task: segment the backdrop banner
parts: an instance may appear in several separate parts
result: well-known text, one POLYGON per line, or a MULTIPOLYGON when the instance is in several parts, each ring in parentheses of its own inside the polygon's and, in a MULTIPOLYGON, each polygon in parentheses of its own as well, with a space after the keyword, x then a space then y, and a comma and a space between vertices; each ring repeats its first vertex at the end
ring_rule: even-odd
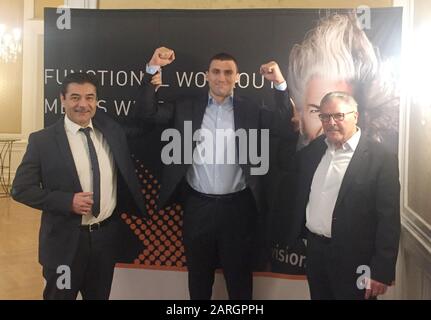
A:
MULTIPOLYGON (((162 299, 188 299, 186 261, 182 240, 182 209, 180 203, 171 203, 167 207, 156 209, 155 204, 160 188, 161 168, 160 152, 165 142, 161 142, 162 126, 148 124, 133 118, 132 114, 140 85, 145 76, 145 66, 156 47, 164 46, 175 50, 176 61, 163 69, 162 77, 164 85, 160 90, 162 100, 176 96, 208 92, 205 75, 210 57, 219 52, 227 52, 236 57, 239 66, 240 78, 234 93, 252 98, 265 108, 274 108, 272 85, 259 74, 260 65, 272 60, 277 61, 288 82, 299 121, 300 141, 294 149, 301 148, 314 138, 312 126, 317 117, 316 110, 311 108, 306 95, 313 89, 309 85, 313 68, 304 73, 294 73, 298 66, 322 62, 332 60, 325 68, 335 68, 333 77, 328 74, 327 81, 345 79, 359 103, 360 127, 388 146, 397 151, 399 96, 397 92, 401 38, 402 8, 387 8, 371 9, 363 7, 353 10, 313 9, 203 10, 86 10, 61 8, 45 10, 44 112, 45 126, 51 125, 64 114, 59 96, 61 81, 68 73, 82 71, 95 74, 100 82, 98 112, 106 112, 126 127, 133 157, 151 218, 147 221, 137 218, 132 211, 122 213, 121 261, 116 268, 111 298, 162 299), (319 52, 315 60, 301 51, 309 42, 305 39, 319 36, 318 30, 326 29, 320 42, 315 40, 319 52), (348 34, 353 41, 347 44, 353 53, 348 60, 337 52, 341 45, 338 40, 346 38, 348 34), (355 18, 357 27, 351 35, 344 29, 342 17, 355 18), (355 32, 359 33, 364 32, 362 38, 356 38, 355 32), (343 63, 350 64, 349 68, 342 67, 343 63)), ((261 242, 256 246, 255 299, 305 299, 309 297, 304 268, 306 264, 305 243, 301 240, 293 249, 286 246, 286 238, 292 199, 286 169, 292 153, 284 152, 283 141, 274 139, 270 144, 270 169, 267 175, 268 187, 265 191, 269 209, 259 223, 261 242), (286 233, 280 232, 280 226, 286 226, 286 233)), ((214 298, 227 298, 221 273, 217 273, 214 298)), ((313 130, 320 135, 320 127, 313 130)))

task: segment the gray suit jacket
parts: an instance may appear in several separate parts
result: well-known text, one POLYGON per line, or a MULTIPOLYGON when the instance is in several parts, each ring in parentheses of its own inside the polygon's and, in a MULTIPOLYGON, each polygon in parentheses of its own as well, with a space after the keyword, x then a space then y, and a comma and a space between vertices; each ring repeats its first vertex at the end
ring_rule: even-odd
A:
MULTIPOLYGON (((17 201, 42 211, 41 224, 39 238, 39 260, 42 265, 47 267, 56 268, 60 265, 70 265, 77 249, 79 237, 79 226, 81 222, 81 216, 71 212, 74 193, 82 192, 82 190, 64 127, 64 117, 53 125, 30 135, 27 149, 20 165, 17 170, 12 189, 12 197, 17 201)), ((141 192, 141 187, 131 160, 126 138, 122 129, 117 123, 99 110, 93 119, 93 126, 101 131, 108 143, 113 154, 117 170, 117 211, 147 217, 146 207, 141 192)))

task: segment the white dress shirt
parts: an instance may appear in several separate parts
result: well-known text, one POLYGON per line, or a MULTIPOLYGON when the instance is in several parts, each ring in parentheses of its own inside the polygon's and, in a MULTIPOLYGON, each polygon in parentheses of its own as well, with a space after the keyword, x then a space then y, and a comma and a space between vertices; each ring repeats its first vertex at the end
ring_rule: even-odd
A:
MULTIPOLYGON (((97 218, 90 214, 82 216, 82 224, 86 225, 102 221, 111 216, 116 206, 117 192, 117 183, 116 168, 114 159, 107 142, 100 131, 94 128, 91 121, 88 127, 91 127, 90 136, 95 147, 99 163, 101 188, 100 189, 100 212, 97 218)), ((65 129, 66 133, 73 157, 76 169, 83 192, 93 192, 91 162, 89 154, 88 144, 85 134, 79 131, 81 126, 71 121, 66 114, 65 119, 65 129)))
POLYGON ((355 151, 360 139, 361 133, 359 127, 357 132, 337 150, 333 145, 329 143, 327 139, 325 141, 328 147, 317 168, 313 177, 309 199, 306 209, 306 226, 311 232, 331 238, 332 219, 335 206, 343 179, 346 171, 355 151))

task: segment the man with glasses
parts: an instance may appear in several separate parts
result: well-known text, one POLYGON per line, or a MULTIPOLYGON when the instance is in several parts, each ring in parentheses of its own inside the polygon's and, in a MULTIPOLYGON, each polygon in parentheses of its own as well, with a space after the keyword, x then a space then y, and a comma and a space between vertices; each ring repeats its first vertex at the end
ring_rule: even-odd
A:
POLYGON ((320 105, 320 114, 324 135, 316 139, 298 153, 296 161, 296 171, 298 175, 297 196, 291 235, 292 243, 306 229, 307 247, 307 276, 312 299, 369 299, 385 293, 394 280, 400 232, 398 161, 396 156, 388 152, 382 145, 371 140, 357 126, 359 116, 356 102, 353 97, 344 92, 331 92, 324 96, 320 105))

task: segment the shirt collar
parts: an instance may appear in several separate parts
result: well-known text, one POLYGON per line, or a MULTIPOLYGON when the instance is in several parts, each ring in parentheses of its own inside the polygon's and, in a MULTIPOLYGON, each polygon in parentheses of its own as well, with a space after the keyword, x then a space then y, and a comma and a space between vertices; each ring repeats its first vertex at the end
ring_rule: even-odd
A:
MULTIPOLYGON (((79 129, 83 128, 80 125, 75 123, 68 118, 68 117, 66 113, 64 123, 66 131, 71 132, 69 133, 77 134, 79 130, 79 129)), ((92 121, 90 118, 90 122, 88 126, 86 127, 89 127, 94 130, 92 123, 92 121)))
POLYGON ((211 95, 212 94, 208 94, 208 106, 213 105, 221 106, 222 107, 233 107, 233 93, 228 97, 220 104, 218 104, 215 100, 211 95))
MULTIPOLYGON (((352 137, 343 144, 341 149, 345 151, 350 150, 354 152, 356 149, 360 139, 361 134, 361 130, 358 126, 357 128, 357 130, 352 136, 352 137)), ((334 147, 333 145, 329 143, 328 139, 326 137, 325 142, 327 144, 328 148, 334 149, 334 147)))

